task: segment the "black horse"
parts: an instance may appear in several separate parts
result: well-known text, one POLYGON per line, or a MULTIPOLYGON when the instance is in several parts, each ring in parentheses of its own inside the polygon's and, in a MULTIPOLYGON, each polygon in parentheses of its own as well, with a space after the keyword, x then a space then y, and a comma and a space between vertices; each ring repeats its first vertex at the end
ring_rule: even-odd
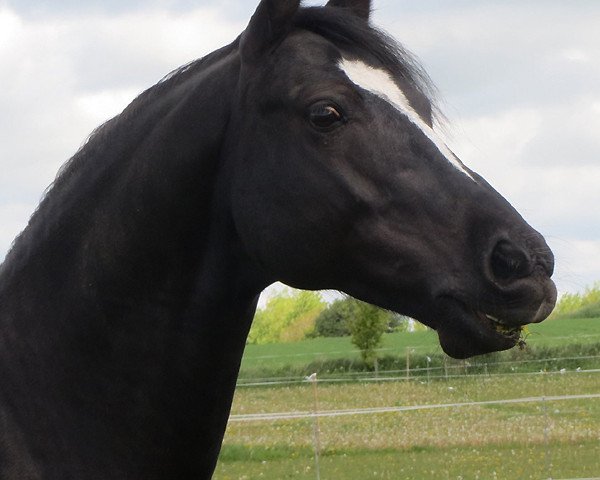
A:
POLYGON ((207 479, 213 473, 228 415, 245 341, 260 291, 275 280, 306 289, 338 289, 363 300, 416 318, 437 330, 443 349, 456 358, 513 347, 523 324, 544 320, 554 305, 553 256, 544 241, 486 181, 463 165, 437 137, 432 127, 435 113, 427 77, 403 49, 369 25, 369 0, 333 0, 321 8, 299 8, 299 0, 262 0, 244 33, 230 45, 176 71, 137 98, 122 114, 103 125, 65 166, 0 268, 0 479, 207 479))

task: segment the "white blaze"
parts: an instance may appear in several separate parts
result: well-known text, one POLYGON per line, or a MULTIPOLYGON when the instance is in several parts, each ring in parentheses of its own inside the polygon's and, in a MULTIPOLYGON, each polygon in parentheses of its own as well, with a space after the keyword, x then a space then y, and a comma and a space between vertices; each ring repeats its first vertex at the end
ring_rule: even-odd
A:
POLYGON ((359 60, 352 60, 342 59, 339 64, 340 68, 354 84, 376 95, 389 103, 410 120, 410 122, 419 128, 423 133, 436 147, 449 162, 457 169, 470 178, 474 180, 463 164, 453 153, 444 142, 437 134, 419 115, 412 107, 409 102, 404 93, 394 81, 391 75, 385 70, 372 67, 359 60))

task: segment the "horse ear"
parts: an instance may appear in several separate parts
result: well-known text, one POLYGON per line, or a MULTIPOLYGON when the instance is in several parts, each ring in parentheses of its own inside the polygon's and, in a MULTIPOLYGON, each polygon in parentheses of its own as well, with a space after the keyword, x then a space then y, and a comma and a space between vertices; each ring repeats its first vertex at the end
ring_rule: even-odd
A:
POLYGON ((371 0, 330 0, 327 4, 327 6, 344 8, 348 9, 358 16, 368 21, 371 11, 371 0))
POLYGON ((300 0, 262 0, 257 8, 241 38, 240 48, 243 61, 251 63, 259 58, 282 40, 291 28, 291 20, 299 8, 300 0))

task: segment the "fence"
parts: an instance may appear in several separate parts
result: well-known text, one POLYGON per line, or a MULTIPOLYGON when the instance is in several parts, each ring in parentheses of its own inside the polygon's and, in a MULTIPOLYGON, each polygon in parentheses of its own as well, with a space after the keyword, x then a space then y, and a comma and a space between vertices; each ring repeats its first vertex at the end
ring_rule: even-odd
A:
MULTIPOLYGON (((322 426, 317 422, 327 420, 322 432, 327 437, 329 429, 335 429, 335 422, 344 420, 343 431, 355 429, 350 419, 363 417, 373 419, 388 414, 407 415, 420 413, 427 418, 433 412, 465 412, 466 422, 473 422, 477 411, 502 408, 511 409, 526 405, 533 405, 538 413, 535 425, 538 445, 537 455, 543 457, 543 465, 538 469, 539 477, 480 476, 464 478, 525 478, 573 480, 600 479, 600 419, 594 420, 596 429, 591 434, 597 441, 594 451, 596 466, 587 465, 584 469, 574 471, 575 475, 557 473, 557 477, 552 476, 556 469, 555 462, 560 448, 552 443, 557 434, 552 430, 562 421, 559 412, 565 409, 581 416, 600 412, 600 376, 600 368, 563 368, 561 364, 574 365, 584 361, 600 363, 600 356, 576 356, 559 358, 525 359, 513 362, 501 361, 475 365, 464 362, 446 365, 411 368, 409 362, 404 369, 335 376, 321 379, 302 379, 285 377, 245 379, 239 382, 239 392, 247 391, 250 398, 257 393, 249 387, 270 387, 262 395, 272 391, 276 395, 291 388, 295 393, 292 397, 302 395, 315 398, 313 408, 304 401, 305 408, 297 411, 289 410, 268 410, 251 413, 234 412, 230 418, 230 427, 258 424, 263 437, 269 437, 268 428, 280 429, 274 426, 280 423, 290 430, 291 439, 298 434, 299 427, 290 427, 295 422, 312 422, 312 441, 315 451, 314 478, 321 479, 319 456, 323 445, 320 438, 322 426), (553 384, 559 384, 560 379, 567 381, 584 378, 591 378, 591 391, 556 394, 540 389, 541 395, 518 396, 445 402, 369 406, 367 402, 352 408, 335 409, 331 402, 328 407, 320 408, 317 401, 317 387, 346 389, 363 384, 398 384, 426 389, 432 388, 453 390, 452 385, 463 385, 459 382, 470 382, 479 387, 500 382, 507 384, 530 384, 526 380, 541 382, 556 380, 553 384), (507 373, 491 373, 494 368, 509 365, 507 373), (302 390, 301 384, 306 384, 307 380, 312 380, 311 391, 302 390), (524 365, 531 370, 534 364, 537 371, 519 372, 524 365), (545 368, 549 364, 557 366, 552 372, 545 368)), ((436 416, 437 421, 443 418, 445 414, 436 416)), ((379 423, 369 419, 368 423, 379 423)), ((427 478, 423 477, 401 477, 406 478, 427 478)), ((274 478, 267 475, 262 478, 274 478)))
MULTIPOLYGON (((371 372, 345 372, 339 376, 320 377, 319 383, 363 382, 368 381, 396 381, 400 379, 416 381, 446 379, 444 380, 472 375, 501 376, 520 374, 533 375, 548 373, 564 373, 570 370, 563 367, 557 369, 553 372, 548 370, 548 364, 558 365, 565 363, 597 361, 600 365, 600 355, 586 355, 586 356, 552 357, 537 359, 528 359, 508 361, 485 362, 481 363, 464 361, 452 364, 445 356, 443 366, 434 367, 430 366, 424 367, 410 367, 410 361, 406 361, 406 368, 402 369, 380 370, 375 370, 371 372), (540 365, 539 371, 520 372, 519 368, 526 365, 540 365), (508 372, 498 373, 491 371, 500 367, 510 367, 508 372)), ((247 387, 270 386, 299 384, 306 381, 298 377, 280 376, 282 377, 258 378, 243 378, 238 380, 237 387, 247 387)), ((573 371, 597 372, 597 369, 583 369, 576 366, 573 371)))
POLYGON ((565 401, 596 399, 600 399, 600 393, 594 394, 551 396, 531 397, 455 403, 417 405, 392 407, 366 408, 343 410, 317 411, 307 412, 295 412, 252 414, 245 414, 231 415, 229 421, 234 422, 267 421, 285 420, 315 418, 327 418, 354 415, 358 415, 388 413, 395 413, 422 410, 457 408, 491 405, 500 405, 565 401))

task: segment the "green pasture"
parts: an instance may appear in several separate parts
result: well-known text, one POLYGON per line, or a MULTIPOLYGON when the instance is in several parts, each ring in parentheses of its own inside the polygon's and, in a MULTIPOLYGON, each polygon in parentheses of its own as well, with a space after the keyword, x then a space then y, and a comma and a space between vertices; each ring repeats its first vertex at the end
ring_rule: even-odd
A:
MULTIPOLYGON (((600 477, 600 399, 450 407, 435 409, 323 418, 319 420, 321 454, 320 463, 321 479, 512 479, 581 478, 600 477)), ((461 403, 503 399, 600 393, 600 373, 564 372, 505 376, 475 376, 432 381, 401 381, 374 383, 319 384, 317 391, 318 411, 362 408, 461 403)), ((230 422, 214 480, 289 479, 314 479, 313 419, 230 422)), ((314 411, 315 399, 312 385, 307 383, 290 386, 263 388, 241 388, 236 391, 232 414, 314 411)))
MULTIPOLYGON (((249 378, 302 375, 310 370, 320 370, 320 366, 328 367, 327 362, 342 359, 346 360, 346 369, 359 362, 360 355, 357 349, 352 345, 349 336, 340 338, 316 338, 293 343, 258 345, 247 345, 241 368, 240 379, 249 378)), ((551 348, 550 355, 558 355, 562 349, 567 357, 574 351, 565 347, 576 345, 587 346, 600 344, 600 318, 573 318, 571 319, 549 319, 542 323, 528 326, 527 346, 543 355, 551 348)), ((408 349, 411 356, 442 355, 435 331, 429 330, 410 333, 402 332, 384 335, 383 344, 379 352, 380 357, 395 357, 399 359, 397 367, 401 365, 408 349)), ((513 359, 520 354, 514 350, 505 354, 495 355, 490 361, 513 359)))
MULTIPOLYGON (((537 479, 600 478, 600 398, 586 399, 451 407, 323 418, 319 419, 320 478, 349 480, 370 479, 537 479)), ((515 349, 461 362, 449 360, 442 354, 435 331, 386 334, 379 354, 383 369, 404 368, 408 352, 411 371, 411 380, 327 382, 317 384, 318 411, 465 403, 507 399, 600 393, 600 372, 582 372, 577 369, 600 369, 600 318, 556 318, 529 327, 526 350, 515 349), (432 366, 431 379, 420 370, 425 366, 432 366), (434 375, 442 372, 442 361, 450 375, 434 375)), ((315 479, 313 419, 229 422, 214 480, 293 479, 315 479)), ((318 338, 295 343, 247 346, 242 365, 241 382, 262 377, 287 377, 298 382, 305 373, 319 372, 319 378, 335 377, 351 379, 361 368, 359 354, 347 338, 318 338)), ((306 383, 293 383, 288 385, 237 388, 232 415, 257 413, 312 412, 316 406, 313 385, 306 383)))
MULTIPOLYGON (((417 480, 440 479, 466 480, 487 479, 509 480, 561 478, 597 478, 598 472, 592 465, 597 464, 600 453, 596 440, 565 444, 555 443, 550 447, 550 456, 556 465, 549 469, 546 465, 546 450, 539 446, 512 444, 477 447, 427 448, 415 448, 400 450, 342 450, 335 452, 327 452, 320 460, 320 479, 349 480, 382 479, 397 480, 417 480), (548 470, 559 476, 554 478, 547 475, 548 470)), ((248 480, 315 479, 314 462, 308 450, 284 449, 262 461, 251 461, 237 460, 220 462, 213 480, 248 480)), ((233 451, 225 445, 223 454, 227 459, 233 451)))

